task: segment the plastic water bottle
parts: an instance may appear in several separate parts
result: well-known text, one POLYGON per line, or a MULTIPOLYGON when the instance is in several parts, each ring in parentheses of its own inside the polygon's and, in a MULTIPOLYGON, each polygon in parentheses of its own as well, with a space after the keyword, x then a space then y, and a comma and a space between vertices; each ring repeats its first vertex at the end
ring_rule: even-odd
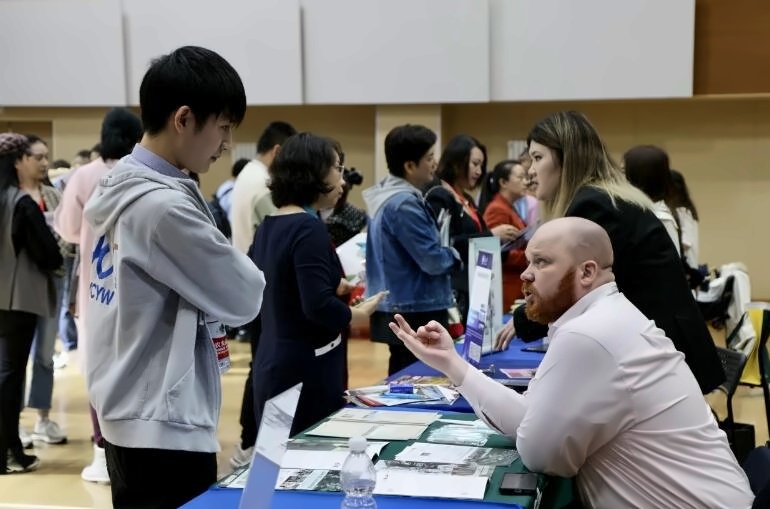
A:
POLYGON ((341 487, 345 495, 340 509, 376 509, 377 505, 373 497, 373 493, 376 482, 376 473, 371 460, 366 451, 367 447, 367 440, 363 437, 354 437, 349 440, 349 448, 350 452, 342 467, 340 475, 341 487))

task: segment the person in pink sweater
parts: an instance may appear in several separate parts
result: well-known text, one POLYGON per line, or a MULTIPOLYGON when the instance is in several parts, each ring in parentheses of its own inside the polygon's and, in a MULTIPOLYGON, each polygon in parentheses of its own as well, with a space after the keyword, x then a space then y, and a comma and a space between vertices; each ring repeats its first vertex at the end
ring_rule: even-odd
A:
MULTIPOLYGON (((78 273, 82 274, 88 271, 88 266, 91 260, 88 251, 94 244, 94 233, 83 217, 84 206, 96 188, 99 182, 121 158, 130 153, 136 143, 141 139, 143 131, 140 118, 126 108, 117 108, 108 112, 104 118, 101 130, 101 141, 102 151, 100 157, 74 170, 68 181, 63 193, 61 201, 54 213, 54 229, 66 241, 80 245, 78 273)), ((83 469, 81 476, 86 482, 109 483, 104 450, 104 443, 93 407, 90 408, 94 434, 94 458, 91 464, 83 469)), ((84 329, 83 311, 90 292, 88 278, 79 277, 77 287, 76 318, 80 356, 79 362, 81 370, 85 372, 84 344, 88 334, 84 329)))

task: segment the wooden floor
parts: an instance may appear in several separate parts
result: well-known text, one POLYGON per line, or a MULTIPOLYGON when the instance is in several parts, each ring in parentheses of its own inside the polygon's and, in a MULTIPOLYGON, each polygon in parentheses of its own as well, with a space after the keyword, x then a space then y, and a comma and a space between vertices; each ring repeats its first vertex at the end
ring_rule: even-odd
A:
MULTIPOLYGON (((74 367, 69 366, 57 372, 51 418, 57 421, 69 436, 67 445, 36 445, 36 453, 41 459, 41 469, 32 473, 0 477, 0 508, 38 508, 42 509, 107 508, 111 508, 109 487, 83 482, 80 478, 80 470, 91 461, 90 424, 83 378, 74 367)), ((249 347, 245 344, 231 342, 233 369, 225 375, 223 382, 223 405, 219 434, 222 451, 219 456, 220 473, 227 473, 229 469, 227 462, 239 437, 240 429, 238 422, 243 384, 248 368, 249 347)), ((388 351, 387 346, 363 340, 353 340, 349 348, 350 382, 353 387, 367 385, 383 379, 386 374, 388 351)), ((766 442, 768 435, 761 390, 740 388, 734 402, 737 420, 755 424, 758 444, 766 442)), ((22 423, 30 431, 34 425, 35 414, 27 409, 22 415, 22 423)))

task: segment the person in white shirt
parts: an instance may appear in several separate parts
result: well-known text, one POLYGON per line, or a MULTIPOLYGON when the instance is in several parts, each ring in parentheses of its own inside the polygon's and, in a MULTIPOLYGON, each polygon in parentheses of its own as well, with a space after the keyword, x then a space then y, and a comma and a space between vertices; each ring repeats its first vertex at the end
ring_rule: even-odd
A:
POLYGON ((582 503, 591 508, 662 507, 750 509, 753 497, 748 481, 730 449, 724 433, 718 427, 686 362, 667 337, 617 290, 612 270, 613 252, 606 230, 587 219, 568 217, 544 223, 529 242, 526 252, 530 265, 522 275, 528 318, 549 324, 550 347, 524 395, 513 392, 471 366, 458 355, 447 332, 434 321, 414 331, 397 315, 390 328, 421 361, 445 373, 486 423, 514 440, 523 462, 530 470, 565 477, 575 476, 582 503))
POLYGON ((263 218, 258 210, 258 203, 263 198, 270 195, 267 186, 268 168, 278 152, 282 143, 288 138, 296 134, 296 130, 289 123, 276 121, 269 124, 262 133, 257 144, 257 159, 253 160, 247 164, 236 178, 232 193, 232 207, 229 213, 229 220, 231 224, 233 246, 242 253, 247 253, 253 241, 256 229, 263 218))

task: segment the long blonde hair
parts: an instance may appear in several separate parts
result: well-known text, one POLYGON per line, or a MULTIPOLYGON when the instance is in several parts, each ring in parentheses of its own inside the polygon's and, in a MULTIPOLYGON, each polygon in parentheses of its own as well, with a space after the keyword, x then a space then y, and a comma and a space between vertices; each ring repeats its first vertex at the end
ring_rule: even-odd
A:
POLYGON ((542 201, 542 218, 546 220, 563 217, 580 189, 587 186, 593 187, 606 192, 615 206, 619 200, 630 203, 644 209, 652 209, 652 202, 644 193, 630 184, 609 155, 604 144, 593 126, 582 113, 574 111, 562 111, 549 115, 541 120, 533 127, 528 136, 528 145, 534 142, 548 147, 561 168, 560 182, 556 192, 552 198, 542 201))

